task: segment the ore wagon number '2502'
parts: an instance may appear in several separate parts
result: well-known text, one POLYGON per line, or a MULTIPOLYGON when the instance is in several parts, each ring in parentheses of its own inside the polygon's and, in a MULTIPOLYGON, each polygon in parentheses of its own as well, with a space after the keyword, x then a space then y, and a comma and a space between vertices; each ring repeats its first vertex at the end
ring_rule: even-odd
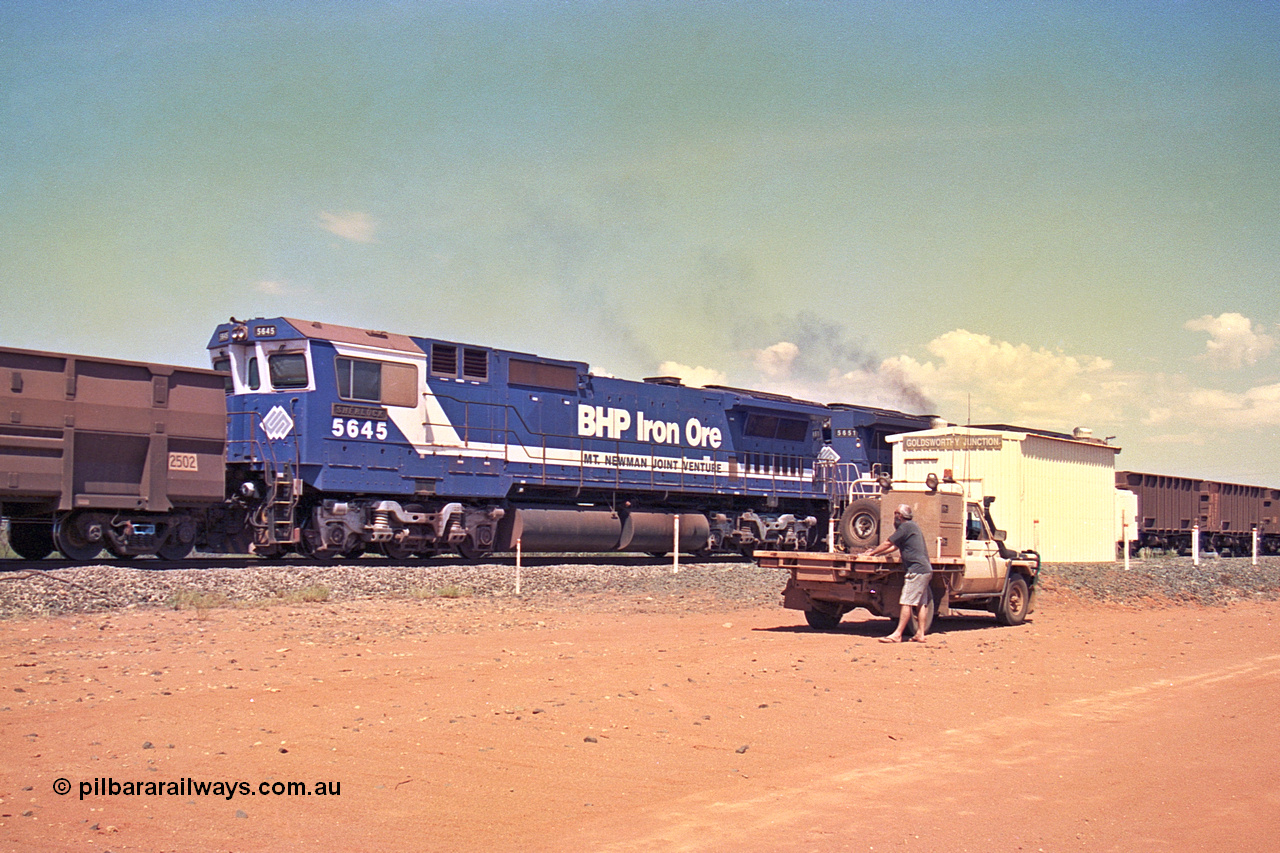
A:
POLYGON ((277 318, 222 324, 209 343, 213 370, 21 350, 0 350, 0 403, 8 417, 0 426, 0 498, 15 552, 36 560, 57 549, 74 560, 91 560, 104 548, 119 556, 157 555, 177 560, 193 549, 278 556, 297 551, 319 559, 374 550, 396 558, 458 550, 469 556, 521 548, 530 551, 710 552, 816 548, 832 518, 855 514, 858 479, 889 467, 888 435, 924 428, 929 418, 852 405, 824 405, 771 394, 724 387, 692 388, 669 376, 634 382, 591 374, 586 363, 316 322, 277 318))

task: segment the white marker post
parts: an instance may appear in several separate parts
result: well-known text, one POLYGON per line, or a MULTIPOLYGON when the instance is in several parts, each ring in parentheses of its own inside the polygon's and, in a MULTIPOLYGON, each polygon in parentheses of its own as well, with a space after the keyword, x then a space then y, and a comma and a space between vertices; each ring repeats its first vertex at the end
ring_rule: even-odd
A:
POLYGON ((679 555, 680 533, 680 517, 677 513, 673 519, 673 563, 672 574, 677 574, 679 570, 679 555))
POLYGON ((834 540, 835 522, 834 517, 830 517, 828 523, 828 553, 835 553, 835 544, 834 540))
POLYGON ((521 593, 521 581, 522 559, 522 540, 518 538, 516 544, 516 570, 515 593, 518 597, 521 593))
POLYGON ((1258 530, 1256 526, 1253 526, 1251 531, 1252 547, 1252 566, 1256 567, 1258 563, 1258 549, 1259 541, 1258 530))
POLYGON ((1126 573, 1130 568, 1130 549, 1128 533, 1127 511, 1122 510, 1122 538, 1121 543, 1124 554, 1124 566, 1126 573))
POLYGON ((1198 523, 1192 527, 1192 549, 1193 565, 1197 567, 1200 565, 1200 529, 1198 523))

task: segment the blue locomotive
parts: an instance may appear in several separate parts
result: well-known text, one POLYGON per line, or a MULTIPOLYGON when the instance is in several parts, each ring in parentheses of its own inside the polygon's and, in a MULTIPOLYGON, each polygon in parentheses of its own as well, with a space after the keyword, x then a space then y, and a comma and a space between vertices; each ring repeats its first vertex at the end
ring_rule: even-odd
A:
POLYGON ((723 387, 688 388, 671 376, 635 381, 593 375, 587 364, 449 341, 279 317, 222 323, 208 343, 214 369, 226 376, 228 425, 226 457, 230 503, 210 515, 208 547, 277 556, 296 550, 318 559, 376 550, 397 558, 455 550, 472 557, 496 551, 695 552, 814 548, 826 536, 828 520, 850 501, 856 479, 890 466, 886 435, 927 428, 930 418, 849 405, 830 406, 766 393, 723 387))

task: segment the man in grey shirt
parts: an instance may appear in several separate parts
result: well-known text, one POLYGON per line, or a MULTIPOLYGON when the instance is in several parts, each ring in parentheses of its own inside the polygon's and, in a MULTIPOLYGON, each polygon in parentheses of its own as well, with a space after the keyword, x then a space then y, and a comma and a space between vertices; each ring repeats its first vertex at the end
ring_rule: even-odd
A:
POLYGON ((888 636, 881 638, 881 642, 892 643, 900 642, 915 610, 917 629, 911 639, 923 643, 928 626, 932 600, 930 585, 933 570, 928 557, 927 546, 920 528, 913 520, 913 509, 904 503, 894 510, 895 531, 886 541, 863 553, 868 556, 879 556, 896 549, 900 552, 906 573, 905 583, 900 598, 901 607, 899 621, 896 630, 888 636))

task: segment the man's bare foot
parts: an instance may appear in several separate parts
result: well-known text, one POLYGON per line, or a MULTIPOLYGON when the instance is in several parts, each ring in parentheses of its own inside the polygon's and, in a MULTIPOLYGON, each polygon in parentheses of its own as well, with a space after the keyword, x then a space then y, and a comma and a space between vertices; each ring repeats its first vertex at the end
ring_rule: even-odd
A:
POLYGON ((925 637, 918 635, 911 637, 911 642, 919 642, 923 643, 926 642, 925 637))
POLYGON ((878 642, 885 643, 897 643, 901 642, 901 638, 897 636, 890 635, 890 636, 881 637, 878 642))

